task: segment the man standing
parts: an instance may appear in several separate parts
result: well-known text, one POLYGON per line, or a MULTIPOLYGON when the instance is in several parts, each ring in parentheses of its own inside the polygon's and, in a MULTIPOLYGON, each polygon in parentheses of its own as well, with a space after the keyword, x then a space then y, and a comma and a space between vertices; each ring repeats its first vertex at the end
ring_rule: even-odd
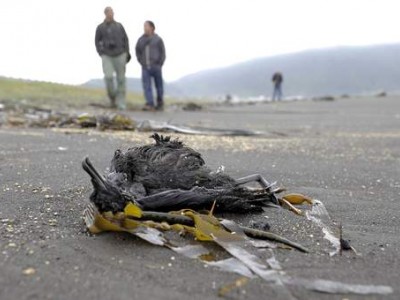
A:
POLYGON ((108 96, 111 102, 111 107, 123 110, 126 108, 125 98, 126 92, 126 81, 125 77, 126 65, 129 61, 131 57, 129 51, 129 42, 128 37, 122 24, 115 21, 113 9, 110 7, 106 7, 104 11, 105 19, 96 29, 95 40, 96 49, 102 60, 102 64, 105 82, 108 96), (117 86, 115 86, 114 79, 114 72, 116 75, 116 80, 117 86))
POLYGON ((142 67, 142 81, 145 99, 146 99, 146 104, 143 110, 151 111, 158 110, 163 110, 164 105, 163 96, 164 91, 163 88, 162 67, 165 61, 166 57, 165 49, 163 41, 155 32, 155 24, 151 21, 146 21, 144 24, 144 33, 138 40, 136 46, 136 55, 138 61, 142 67), (154 100, 152 86, 152 79, 154 79, 157 95, 157 102, 155 105, 154 100))
POLYGON ((282 87, 283 77, 281 73, 279 72, 277 72, 273 74, 272 81, 274 85, 274 87, 272 99, 273 101, 277 100, 278 101, 282 99, 282 87))

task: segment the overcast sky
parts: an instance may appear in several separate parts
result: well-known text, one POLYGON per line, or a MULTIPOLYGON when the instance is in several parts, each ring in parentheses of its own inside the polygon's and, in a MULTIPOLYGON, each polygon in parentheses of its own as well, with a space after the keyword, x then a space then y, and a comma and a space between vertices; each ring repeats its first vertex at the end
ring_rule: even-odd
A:
MULTIPOLYGON (((79 84, 89 79, 102 77, 101 61, 95 50, 94 43, 95 28, 104 19, 103 10, 108 5, 114 7, 115 19, 123 24, 129 36, 132 53, 137 39, 141 34, 144 20, 151 19, 156 23, 158 33, 164 40, 167 51, 167 60, 164 71, 165 78, 170 81, 196 71, 228 65, 258 57, 298 51, 306 49, 346 45, 362 45, 400 42, 399 0, 213 0, 146 0, 134 1, 111 0, 107 1, 99 0, 9 0, 1 2, 0 17, 0 75, 13 77, 79 84)), ((133 77, 140 76, 140 68, 133 59, 128 66, 127 75, 133 77)))

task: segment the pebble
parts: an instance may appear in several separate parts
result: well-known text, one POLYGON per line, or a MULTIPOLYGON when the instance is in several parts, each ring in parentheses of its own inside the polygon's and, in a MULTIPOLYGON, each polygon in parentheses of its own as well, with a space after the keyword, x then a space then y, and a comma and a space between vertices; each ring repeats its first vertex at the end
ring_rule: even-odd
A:
POLYGON ((36 272, 36 270, 34 268, 28 268, 22 271, 23 275, 28 275, 26 276, 30 275, 34 275, 36 272))

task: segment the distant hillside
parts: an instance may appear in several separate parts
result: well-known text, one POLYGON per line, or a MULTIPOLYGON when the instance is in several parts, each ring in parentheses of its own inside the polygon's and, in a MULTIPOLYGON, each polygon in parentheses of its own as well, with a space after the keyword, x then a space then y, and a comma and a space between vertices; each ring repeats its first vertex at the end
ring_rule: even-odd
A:
MULTIPOLYGON (((379 90, 394 91, 400 91, 400 44, 393 45, 386 45, 359 47, 343 47, 313 50, 290 54, 261 58, 238 64, 229 67, 199 72, 185 77, 175 82, 167 83, 166 88, 168 94, 175 96, 200 97, 220 96, 228 93, 244 97, 264 95, 270 95, 272 89, 271 80, 272 72, 279 70, 284 74, 284 95, 299 95, 310 96, 330 94, 336 95, 375 92, 379 90)), ((141 91, 140 79, 129 79, 128 84, 129 89, 133 91, 141 91)))

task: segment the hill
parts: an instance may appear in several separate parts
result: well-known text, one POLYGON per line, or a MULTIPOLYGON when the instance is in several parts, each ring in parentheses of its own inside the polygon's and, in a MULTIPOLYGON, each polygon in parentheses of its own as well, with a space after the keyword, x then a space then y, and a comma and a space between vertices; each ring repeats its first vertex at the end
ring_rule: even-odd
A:
POLYGON ((204 95, 206 96, 230 93, 242 96, 255 96, 265 94, 270 94, 272 89, 271 82, 272 73, 279 69, 284 75, 284 90, 286 95, 300 95, 309 96, 329 94, 339 95, 344 94, 355 94, 373 92, 379 90, 396 91, 400 90, 400 48, 400 44, 396 45, 388 45, 364 47, 345 47, 317 50, 257 59, 225 68, 201 72, 183 78, 175 83, 184 93, 196 96, 204 95))

